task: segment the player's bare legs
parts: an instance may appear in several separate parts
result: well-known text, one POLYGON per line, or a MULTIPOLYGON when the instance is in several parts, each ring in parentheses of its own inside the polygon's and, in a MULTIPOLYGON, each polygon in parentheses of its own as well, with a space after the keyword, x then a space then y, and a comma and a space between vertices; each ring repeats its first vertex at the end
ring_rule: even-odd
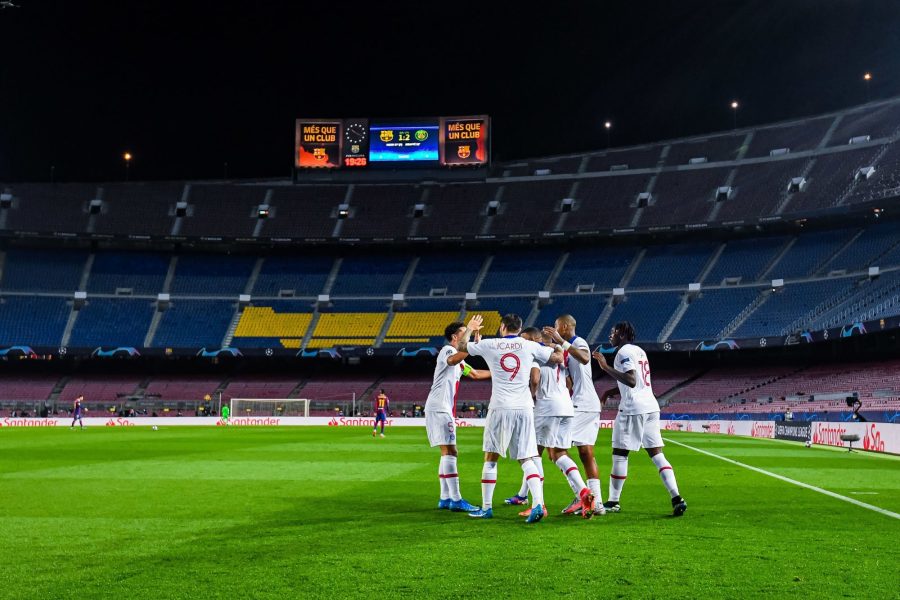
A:
POLYGON ((659 472, 662 481, 667 490, 670 494, 671 498, 674 516, 682 516, 687 507, 686 503, 680 495, 672 466, 664 456, 662 447, 646 448, 647 452, 659 472))
MULTIPOLYGON (((565 476, 573 492, 580 503, 582 517, 589 520, 595 512, 594 501, 594 495, 587 486, 582 478, 577 466, 569 455, 567 450, 563 448, 551 448, 547 451, 551 459, 565 476)), ((575 514, 575 511, 571 511, 563 514, 575 514)))
MULTIPOLYGON (((680 516, 685 512, 687 505, 679 493, 673 470, 670 464, 664 456, 662 447, 646 448, 646 450, 651 459, 659 470, 660 476, 671 496, 674 516, 680 516)), ((613 448, 613 463, 610 478, 609 499, 605 507, 612 512, 620 511, 619 500, 627 475, 629 450, 613 448)))
MULTIPOLYGON (((482 506, 481 511, 485 512, 492 509, 492 499, 497 480, 497 463, 500 457, 499 453, 486 452, 482 476, 482 506)), ((543 487, 542 481, 533 457, 518 459, 524 473, 533 501, 534 510, 544 511, 543 487)))
MULTIPOLYGON (((528 498, 528 485, 526 476, 523 472, 520 488, 515 496, 505 499, 505 504, 512 505, 523 505, 527 504, 528 498)), ((541 458, 545 448, 542 446, 538 446, 538 456, 533 459, 538 469, 542 482, 544 479, 544 475, 542 462, 541 458)))

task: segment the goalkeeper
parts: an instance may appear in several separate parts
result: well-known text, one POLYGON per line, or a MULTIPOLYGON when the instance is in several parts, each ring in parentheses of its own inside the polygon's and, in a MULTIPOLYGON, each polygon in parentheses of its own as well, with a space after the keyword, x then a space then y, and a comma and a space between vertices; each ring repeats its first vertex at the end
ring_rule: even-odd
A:
POLYGON ((229 423, 230 409, 228 405, 224 405, 221 410, 221 416, 222 422, 226 425, 230 424, 229 423))

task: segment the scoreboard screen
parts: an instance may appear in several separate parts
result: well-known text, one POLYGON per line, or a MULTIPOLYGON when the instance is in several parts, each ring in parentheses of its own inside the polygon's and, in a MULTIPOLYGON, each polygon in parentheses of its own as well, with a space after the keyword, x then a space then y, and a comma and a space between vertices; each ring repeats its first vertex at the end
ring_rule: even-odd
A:
POLYGON ((367 118, 333 119, 297 119, 295 139, 295 168, 352 169, 407 166, 481 166, 489 163, 489 117, 479 116, 422 118, 391 120, 371 120, 367 118))

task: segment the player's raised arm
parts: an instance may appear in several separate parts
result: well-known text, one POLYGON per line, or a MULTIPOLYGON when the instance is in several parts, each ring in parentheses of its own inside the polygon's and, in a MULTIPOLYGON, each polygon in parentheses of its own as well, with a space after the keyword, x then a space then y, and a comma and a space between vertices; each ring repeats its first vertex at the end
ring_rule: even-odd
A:
POLYGON ((634 369, 623 372, 618 371, 607 363, 604 355, 600 351, 595 351, 592 355, 599 365, 602 370, 615 379, 620 382, 631 388, 636 387, 636 373, 634 369))
POLYGON ((590 361, 590 351, 588 347, 580 348, 575 346, 563 338, 555 327, 545 326, 542 333, 549 335, 555 344, 561 345, 563 350, 582 364, 588 364, 590 361))
POLYGON ((475 315, 471 319, 458 343, 457 348, 460 352, 467 352, 469 341, 473 333, 481 330, 483 321, 483 317, 480 315, 475 315))
POLYGON ((564 352, 561 346, 557 346, 552 353, 547 361, 549 365, 556 365, 564 363, 564 352))

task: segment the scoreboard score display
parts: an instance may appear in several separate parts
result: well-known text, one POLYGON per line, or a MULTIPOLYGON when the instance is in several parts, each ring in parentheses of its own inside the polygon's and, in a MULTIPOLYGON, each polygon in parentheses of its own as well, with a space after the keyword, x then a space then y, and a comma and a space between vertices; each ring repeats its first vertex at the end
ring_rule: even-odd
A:
POLYGON ((352 169, 412 166, 430 167, 481 166, 489 163, 489 117, 476 116, 372 120, 365 118, 337 119, 297 119, 295 139, 295 167, 299 169, 313 168, 330 169, 352 169))

